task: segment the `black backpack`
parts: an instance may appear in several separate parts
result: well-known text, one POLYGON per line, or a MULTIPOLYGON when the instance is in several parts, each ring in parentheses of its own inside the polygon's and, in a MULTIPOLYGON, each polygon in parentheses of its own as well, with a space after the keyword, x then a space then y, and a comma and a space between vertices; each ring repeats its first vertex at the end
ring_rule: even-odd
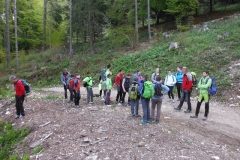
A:
POLYGON ((156 85, 155 83, 154 91, 155 89, 155 94, 153 95, 158 96, 163 96, 162 92, 162 88, 161 84, 157 83, 156 85))
POLYGON ((130 87, 130 78, 125 77, 125 78, 122 78, 120 81, 120 85, 122 89, 122 85, 123 79, 126 79, 125 80, 124 87, 125 89, 129 89, 130 87))

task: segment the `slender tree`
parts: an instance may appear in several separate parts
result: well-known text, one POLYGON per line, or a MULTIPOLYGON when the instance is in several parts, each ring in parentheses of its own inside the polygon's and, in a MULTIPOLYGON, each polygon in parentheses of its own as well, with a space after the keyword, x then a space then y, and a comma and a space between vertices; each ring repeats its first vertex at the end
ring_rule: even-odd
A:
POLYGON ((149 39, 151 39, 151 34, 150 21, 150 0, 146 1, 148 2, 147 7, 148 5, 148 31, 149 39))
POLYGON ((14 0, 14 22, 15 36, 15 44, 16 58, 16 67, 17 69, 19 65, 18 58, 18 33, 17 29, 18 31, 17 22, 17 0, 14 0))
POLYGON ((70 41, 69 39, 70 43, 69 41, 70 47, 70 49, 69 54, 73 54, 72 40, 72 0, 70 0, 70 16, 69 14, 70 18, 70 41))
POLYGON ((10 38, 9 23, 9 0, 6 0, 6 14, 5 12, 6 16, 6 43, 7 57, 7 66, 10 66, 11 59, 10 54, 10 38))
POLYGON ((135 0, 135 31, 136 41, 136 45, 138 45, 139 41, 138 28, 138 5, 137 7, 138 3, 138 0, 135 0))
POLYGON ((43 20, 43 51, 47 50, 46 49, 46 28, 47 14, 47 0, 44 0, 44 5, 43 20))

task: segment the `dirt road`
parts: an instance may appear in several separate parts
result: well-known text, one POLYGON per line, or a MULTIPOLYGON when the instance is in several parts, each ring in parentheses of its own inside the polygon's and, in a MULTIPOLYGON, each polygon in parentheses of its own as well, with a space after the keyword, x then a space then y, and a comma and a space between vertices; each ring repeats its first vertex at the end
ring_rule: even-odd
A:
MULTIPOLYGON (((203 103, 198 119, 190 119, 189 116, 194 114, 196 101, 192 100, 193 112, 187 115, 183 111, 179 112, 173 109, 178 103, 168 103, 165 95, 162 108, 161 121, 159 124, 154 124, 140 125, 141 118, 130 117, 130 107, 116 106, 110 107, 106 107, 98 97, 94 98, 94 105, 86 105, 86 93, 85 88, 81 88, 82 99, 80 100, 81 109, 73 108, 74 105, 69 103, 63 99, 63 89, 59 87, 39 90, 33 91, 25 103, 26 116, 18 120, 14 119, 15 112, 14 103, 8 104, 1 102, 5 107, 0 108, 1 115, 0 120, 6 120, 11 122, 17 127, 27 126, 31 128, 31 133, 24 139, 25 143, 21 143, 16 148, 16 153, 32 153, 33 144, 37 142, 43 142, 38 144, 45 150, 37 154, 32 154, 31 159, 44 159, 42 160, 62 159, 77 160, 82 159, 95 160, 93 159, 112 160, 118 159, 129 160, 138 159, 142 160, 171 159, 194 159, 199 160, 218 159, 235 160, 240 159, 240 112, 239 108, 226 107, 226 106, 216 102, 211 102, 209 117, 207 121, 202 121, 204 109, 203 103)), ((112 100, 114 100, 116 91, 112 91, 112 100)), ((140 104, 140 113, 142 116, 142 109, 140 104)), ((97 88, 94 88, 94 93, 97 93, 97 88)), ((183 109, 187 108, 185 103, 183 109)))

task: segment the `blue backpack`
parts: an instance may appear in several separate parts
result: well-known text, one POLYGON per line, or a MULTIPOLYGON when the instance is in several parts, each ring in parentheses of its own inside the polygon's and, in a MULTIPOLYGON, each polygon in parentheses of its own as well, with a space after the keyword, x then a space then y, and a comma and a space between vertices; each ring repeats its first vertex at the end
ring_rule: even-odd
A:
MULTIPOLYGON (((217 93, 217 89, 216 85, 215 78, 214 76, 210 76, 210 77, 212 81, 211 87, 208 89, 208 93, 211 95, 215 95, 217 93)), ((206 80, 206 84, 208 82, 209 78, 206 80)))
POLYGON ((30 85, 25 81, 27 80, 21 79, 22 84, 23 83, 25 91, 25 93, 30 93, 30 85))

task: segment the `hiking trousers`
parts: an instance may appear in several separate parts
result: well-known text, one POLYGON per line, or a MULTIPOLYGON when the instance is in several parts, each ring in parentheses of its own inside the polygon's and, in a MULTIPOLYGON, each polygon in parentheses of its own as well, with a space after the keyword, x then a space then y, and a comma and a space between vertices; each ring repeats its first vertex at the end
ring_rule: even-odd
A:
POLYGON ((19 96, 15 95, 16 103, 15 102, 16 109, 16 113, 19 117, 21 113, 22 116, 26 115, 25 114, 23 106, 24 98, 26 96, 19 96))
POLYGON ((176 83, 177 92, 178 96, 178 100, 179 99, 181 98, 182 88, 182 83, 176 83))
MULTIPOLYGON (((125 97, 127 92, 129 95, 129 90, 127 88, 125 93, 124 91, 123 93, 123 90, 121 90, 122 92, 122 103, 125 103, 125 97)), ((130 97, 128 97, 128 102, 130 102, 130 97)))
POLYGON ((92 102, 93 102, 93 92, 92 88, 88 87, 86 87, 87 91, 87 103, 92 102))
POLYGON ((68 85, 64 85, 64 92, 65 98, 66 100, 68 96, 67 95, 67 91, 69 87, 68 85))
POLYGON ((75 105, 79 105, 79 102, 81 98, 80 91, 81 90, 75 90, 75 105))
POLYGON ((106 92, 105 104, 108 105, 110 104, 110 100, 111 90, 110 90, 106 92))
POLYGON ((153 99, 151 100, 152 104, 151 111, 151 119, 155 119, 155 120, 159 121, 160 119, 161 109, 162 103, 162 99, 160 98, 158 99, 153 99), (156 119, 155 118, 155 109, 157 105, 157 112, 156 119))
POLYGON ((73 101, 74 99, 74 90, 69 90, 70 92, 70 101, 73 101))
POLYGON ((116 101, 118 102, 122 101, 122 91, 120 85, 118 85, 117 88, 117 92, 116 101))
POLYGON ((134 115, 138 115, 139 105, 139 99, 135 99, 137 100, 131 100, 131 114, 134 115))
POLYGON ((181 108, 185 100, 186 99, 188 106, 188 110, 192 111, 191 110, 191 104, 190 97, 191 91, 183 90, 182 93, 181 100, 180 98, 180 103, 178 107, 179 108, 181 108))
POLYGON ((173 90, 174 86, 167 86, 169 89, 168 93, 169 99, 174 99, 174 97, 173 90))
POLYGON ((150 121, 150 108, 149 107, 150 103, 150 99, 147 99, 142 97, 141 99, 143 112, 143 121, 147 123, 148 122, 150 121))
POLYGON ((199 99, 197 105, 195 115, 198 116, 202 102, 205 101, 205 112, 204 116, 207 117, 209 112, 209 101, 210 95, 206 96, 206 95, 201 99, 199 99))

